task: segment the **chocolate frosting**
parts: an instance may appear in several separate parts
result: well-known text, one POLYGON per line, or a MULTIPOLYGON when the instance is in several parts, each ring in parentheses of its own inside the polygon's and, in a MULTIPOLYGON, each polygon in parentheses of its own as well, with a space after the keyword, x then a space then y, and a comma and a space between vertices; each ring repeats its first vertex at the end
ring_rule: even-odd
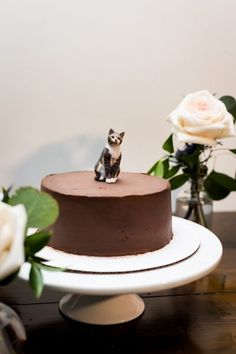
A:
POLYGON ((169 181, 139 173, 121 173, 118 180, 115 184, 94 181, 94 172, 70 172, 68 173, 54 174, 47 176, 42 180, 41 189, 50 194, 59 202, 60 214, 58 220, 52 227, 54 234, 49 245, 55 248, 69 253, 94 256, 117 256, 143 253, 156 250, 166 245, 172 239, 171 218, 171 198, 169 181))

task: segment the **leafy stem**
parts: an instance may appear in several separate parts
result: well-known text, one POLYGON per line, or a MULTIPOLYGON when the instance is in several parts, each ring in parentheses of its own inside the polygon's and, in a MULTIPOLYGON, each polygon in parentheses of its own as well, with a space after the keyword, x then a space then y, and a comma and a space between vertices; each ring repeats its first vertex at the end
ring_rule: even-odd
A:
POLYGON ((24 206, 27 214, 27 224, 25 228, 25 238, 23 248, 24 246, 24 254, 26 262, 30 263, 29 283, 33 290, 36 297, 40 297, 43 289, 43 278, 42 269, 47 270, 64 270, 64 269, 55 267, 45 264, 46 260, 35 255, 46 246, 49 241, 52 234, 49 228, 56 220, 59 214, 59 207, 57 201, 51 196, 32 187, 22 187, 18 189, 10 196, 11 187, 7 189, 3 188, 3 202, 13 206, 20 204, 24 206), (28 235, 29 227, 37 230, 35 233, 28 235))

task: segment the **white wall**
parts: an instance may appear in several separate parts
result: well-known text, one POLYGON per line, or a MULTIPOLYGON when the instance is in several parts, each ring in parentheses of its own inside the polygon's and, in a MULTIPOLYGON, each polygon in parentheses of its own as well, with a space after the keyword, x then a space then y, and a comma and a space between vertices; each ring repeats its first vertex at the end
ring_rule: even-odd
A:
MULTIPOLYGON (((126 132, 123 147, 124 155, 122 163, 123 171, 146 171, 162 154, 161 146, 171 129, 165 118, 176 106, 182 97, 188 93, 202 89, 208 89, 219 97, 225 94, 236 96, 236 69, 235 22, 236 0, 116 0, 7 0, 0 3, 0 112, 1 134, 0 144, 1 158, 0 185, 19 185, 32 184, 39 186, 41 177, 50 172, 92 168, 103 145, 109 128, 126 132)), ((225 155, 217 160, 217 169, 234 175, 236 167, 235 158, 225 155)), ((229 197, 215 204, 215 210, 235 210, 236 193, 232 193, 229 197)), ((228 139, 228 146, 236 147, 236 138, 228 139)))

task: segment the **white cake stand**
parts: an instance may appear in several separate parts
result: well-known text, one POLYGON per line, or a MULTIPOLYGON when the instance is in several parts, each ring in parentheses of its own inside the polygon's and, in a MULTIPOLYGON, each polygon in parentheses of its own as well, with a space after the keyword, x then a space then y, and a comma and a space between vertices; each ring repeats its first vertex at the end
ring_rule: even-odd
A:
MULTIPOLYGON (((127 264, 127 256, 123 257, 115 257, 114 270, 111 265, 112 259, 107 256, 107 272, 104 271, 104 258, 106 264, 106 258, 103 257, 102 263, 103 272, 98 272, 94 271, 93 259, 101 257, 86 257, 91 260, 91 266, 92 272, 86 271, 52 272, 43 270, 44 284, 58 290, 69 293, 62 298, 59 305, 60 311, 67 317, 73 320, 91 324, 107 325, 127 322, 138 317, 143 313, 145 306, 143 300, 136 293, 141 294, 147 292, 153 292, 172 288, 192 282, 204 276, 213 271, 220 261, 222 256, 222 246, 218 238, 211 232, 207 229, 195 223, 181 218, 173 217, 173 231, 174 235, 181 235, 187 240, 186 244, 189 249, 187 253, 183 252, 182 260, 178 257, 175 263, 175 251, 179 256, 179 248, 184 248, 183 242, 177 242, 174 247, 169 246, 164 249, 160 250, 163 260, 163 251, 171 261, 163 261, 163 266, 159 262, 155 262, 155 258, 158 257, 158 250, 153 258, 153 252, 147 253, 144 258, 139 255, 131 257, 136 257, 134 270, 130 270, 127 264), (117 272, 116 265, 123 263, 126 264, 117 272), (195 247, 189 247, 192 238, 195 247), (147 270, 144 269, 145 258, 147 262, 147 270), (140 271, 138 268, 140 258, 140 271), (181 243, 181 247, 178 247, 178 243, 181 243), (154 260, 150 263, 150 257, 154 260), (197 238, 200 242, 195 242, 197 238), (153 267, 151 267, 153 261, 153 267)), ((20 270, 19 277, 25 280, 28 280, 30 265, 25 263, 20 270)), ((133 267, 131 258, 131 268, 133 267)))

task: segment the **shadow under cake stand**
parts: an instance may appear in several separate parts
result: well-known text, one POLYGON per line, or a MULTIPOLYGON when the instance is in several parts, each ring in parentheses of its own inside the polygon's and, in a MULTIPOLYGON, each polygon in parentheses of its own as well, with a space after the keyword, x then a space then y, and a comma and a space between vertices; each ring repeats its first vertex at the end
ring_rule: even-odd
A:
MULTIPOLYGON (((100 325, 107 325, 123 323, 134 319, 141 315, 145 308, 144 302, 138 294, 169 289, 192 282, 206 275, 215 269, 222 257, 222 245, 218 238, 209 230, 193 222, 173 216, 172 223, 174 237, 168 245, 157 251, 135 256, 109 257, 95 257, 71 255, 46 246, 38 255, 50 260, 49 264, 68 268, 65 272, 52 272, 43 270, 43 276, 45 285, 69 294, 62 297, 59 307, 63 315, 73 320, 85 323, 100 325)), ((19 275, 23 280, 28 280, 30 267, 26 262, 21 268, 19 275)))

